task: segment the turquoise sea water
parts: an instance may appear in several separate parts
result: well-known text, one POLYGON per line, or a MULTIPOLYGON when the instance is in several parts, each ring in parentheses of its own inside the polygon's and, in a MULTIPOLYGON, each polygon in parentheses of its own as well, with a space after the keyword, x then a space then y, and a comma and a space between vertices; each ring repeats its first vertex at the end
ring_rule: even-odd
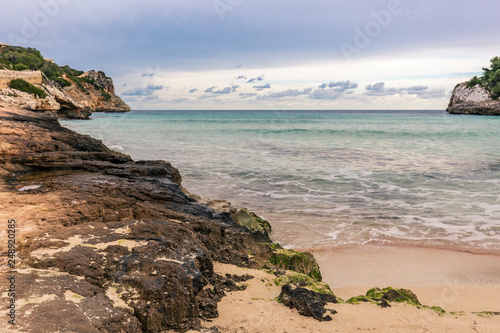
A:
POLYGON ((162 159, 170 162, 181 171, 186 189, 207 198, 225 199, 238 206, 245 206, 269 220, 273 226, 273 239, 285 245, 303 249, 332 248, 365 244, 407 244, 500 252, 500 117, 449 115, 441 111, 163 111, 137 111, 127 114, 94 114, 91 121, 62 121, 63 125, 99 139, 112 148, 130 155, 135 159, 162 159))

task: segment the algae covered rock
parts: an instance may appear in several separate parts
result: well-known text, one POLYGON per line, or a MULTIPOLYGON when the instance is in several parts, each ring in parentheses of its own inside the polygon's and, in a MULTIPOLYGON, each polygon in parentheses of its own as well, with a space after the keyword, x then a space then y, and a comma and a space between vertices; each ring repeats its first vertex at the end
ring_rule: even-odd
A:
POLYGON ((313 255, 307 252, 300 252, 292 250, 286 249, 277 249, 274 253, 270 258, 270 262, 277 267, 283 269, 287 270, 291 270, 308 275, 308 276, 317 280, 321 282, 322 278, 319 266, 315 259, 313 255))
POLYGON ((347 303, 356 304, 360 302, 367 302, 376 303, 384 307, 390 307, 389 302, 406 303, 417 306, 421 305, 417 297, 411 290, 405 289, 395 289, 391 287, 387 287, 382 289, 378 288, 373 288, 367 291, 366 295, 357 296, 347 300, 347 303))
POLYGON ((296 308, 302 316, 310 316, 320 321, 330 321, 333 319, 328 315, 324 316, 327 310, 323 307, 328 303, 337 303, 337 299, 334 295, 326 294, 321 294, 308 289, 294 286, 288 284, 282 287, 282 290, 278 298, 287 306, 296 308))
POLYGON ((369 302, 381 306, 382 308, 391 307, 390 302, 400 303, 406 303, 415 307, 429 309, 435 311, 438 315, 442 315, 447 312, 440 307, 434 306, 422 305, 415 294, 411 290, 405 289, 395 289, 391 287, 387 287, 382 289, 378 288, 373 288, 367 291, 366 295, 362 295, 355 297, 353 297, 346 301, 346 303, 353 304, 358 304, 361 302, 369 302))
POLYGON ((262 233, 268 237, 271 232, 271 225, 265 220, 261 218, 252 212, 248 211, 248 210, 244 208, 239 210, 237 214, 237 222, 241 225, 247 228, 252 231, 256 231, 262 233))

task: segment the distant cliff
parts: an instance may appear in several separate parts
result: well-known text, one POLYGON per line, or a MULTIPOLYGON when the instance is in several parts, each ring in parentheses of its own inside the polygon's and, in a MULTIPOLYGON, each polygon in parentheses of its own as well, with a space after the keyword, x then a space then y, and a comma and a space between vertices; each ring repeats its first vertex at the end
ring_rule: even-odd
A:
POLYGON ((121 100, 115 93, 113 81, 101 71, 90 71, 86 72, 75 70, 67 66, 59 66, 49 59, 43 58, 39 51, 34 49, 5 45, 0 45, 0 100, 10 105, 20 107, 34 111, 55 111, 60 118, 86 119, 94 112, 130 112, 130 107, 121 100), (38 94, 32 92, 42 89, 38 94), (14 79, 18 85, 12 85, 14 79))
POLYGON ((483 68, 484 74, 480 77, 475 76, 470 80, 456 86, 451 97, 447 112, 454 114, 467 114, 490 115, 500 115, 500 57, 495 57, 490 60, 491 64, 489 68, 483 68))
POLYGON ((491 99, 489 92, 484 88, 478 85, 471 88, 468 87, 468 83, 464 82, 456 86, 451 97, 447 112, 454 114, 467 114, 490 115, 500 115, 500 101, 491 99))

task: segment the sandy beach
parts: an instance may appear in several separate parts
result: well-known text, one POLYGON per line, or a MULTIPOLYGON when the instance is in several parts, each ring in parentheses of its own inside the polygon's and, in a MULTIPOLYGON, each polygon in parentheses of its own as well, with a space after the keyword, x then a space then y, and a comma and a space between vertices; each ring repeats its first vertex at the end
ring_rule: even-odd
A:
POLYGON ((381 332, 497 332, 500 325, 500 316, 488 312, 500 312, 500 292, 499 257, 486 255, 477 256, 472 254, 432 249, 398 248, 379 248, 371 251, 325 252, 314 253, 322 269, 324 280, 330 284, 334 293, 345 300, 351 297, 359 295, 376 286, 383 287, 390 286, 409 289, 415 292, 423 305, 441 306, 447 312, 441 316, 431 309, 418 308, 407 304, 391 303, 392 307, 383 309, 373 304, 329 304, 326 308, 338 311, 330 322, 320 322, 310 317, 301 317, 295 309, 290 309, 277 302, 276 299, 282 288, 268 283, 276 277, 263 271, 243 269, 228 265, 218 264, 215 269, 220 273, 241 274, 250 274, 256 277, 248 282, 248 288, 244 291, 232 292, 219 303, 219 318, 204 323, 205 326, 217 326, 224 332, 356 332, 364 331, 381 332))

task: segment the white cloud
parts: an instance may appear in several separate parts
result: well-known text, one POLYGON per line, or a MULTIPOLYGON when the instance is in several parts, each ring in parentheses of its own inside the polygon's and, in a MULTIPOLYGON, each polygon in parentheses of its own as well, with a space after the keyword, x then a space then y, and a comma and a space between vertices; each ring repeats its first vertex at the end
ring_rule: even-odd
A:
POLYGON ((258 95, 257 99, 278 99, 292 97, 296 97, 304 95, 308 95, 312 90, 312 88, 307 88, 302 90, 294 89, 290 89, 283 91, 273 93, 269 93, 265 95, 259 96, 258 95))
POLYGON ((374 84, 370 84, 366 86, 366 91, 363 95, 370 96, 392 96, 397 94, 404 95, 413 95, 423 99, 432 99, 445 97, 445 89, 429 89, 428 86, 414 86, 398 88, 386 88, 385 82, 379 82, 374 84))
POLYGON ((271 87, 270 83, 266 83, 266 84, 258 86, 253 86, 253 88, 259 91, 261 91, 265 89, 270 89, 271 87))

